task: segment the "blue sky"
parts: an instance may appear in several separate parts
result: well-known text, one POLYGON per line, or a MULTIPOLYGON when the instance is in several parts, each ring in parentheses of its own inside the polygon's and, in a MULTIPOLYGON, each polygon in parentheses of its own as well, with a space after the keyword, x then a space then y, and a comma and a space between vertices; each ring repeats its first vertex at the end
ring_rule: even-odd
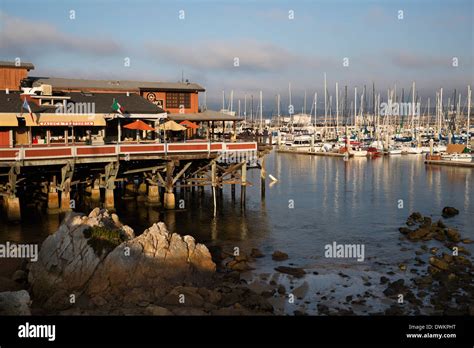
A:
POLYGON ((315 91, 322 94, 323 72, 327 73, 330 92, 334 90, 334 83, 353 89, 374 82, 384 97, 390 85, 409 89, 414 79, 421 95, 434 97, 435 88, 460 89, 462 94, 474 80, 473 1, 469 0, 381 0, 283 1, 217 0, 171 1, 131 0, 42 0, 0 0, 0 59, 10 60, 16 57, 33 62, 36 68, 31 75, 41 76, 178 81, 183 70, 186 77, 207 87, 209 104, 221 101, 221 91, 234 89, 235 98, 243 98, 244 93, 257 95, 261 89, 268 103, 273 103, 275 93, 282 93, 282 100, 288 99, 288 83, 291 82, 294 100, 299 101, 305 89, 311 96, 315 91), (458 57, 459 67, 452 67, 452 57, 458 57), (342 67, 343 57, 349 58, 349 67, 342 67), (130 67, 123 66, 125 56, 130 58, 130 67), (240 67, 234 67, 234 57, 239 57, 240 67), (69 18, 69 10, 75 10, 75 20, 69 18), (179 18, 179 10, 185 10, 185 20, 179 18), (403 10, 403 20, 398 19, 398 10, 403 10), (287 18, 290 10, 294 11, 294 19, 287 18))

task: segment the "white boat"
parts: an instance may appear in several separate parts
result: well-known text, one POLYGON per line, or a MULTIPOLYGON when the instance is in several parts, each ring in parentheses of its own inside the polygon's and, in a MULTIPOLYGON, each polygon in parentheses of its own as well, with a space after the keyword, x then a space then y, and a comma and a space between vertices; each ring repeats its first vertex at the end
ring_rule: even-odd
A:
POLYGON ((422 154, 422 148, 420 147, 408 147, 407 149, 406 147, 406 152, 409 154, 422 154))
POLYGON ((401 155, 402 153, 402 149, 400 148, 390 148, 388 152, 389 152, 389 155, 401 155))
POLYGON ((444 154, 441 156, 442 160, 452 161, 459 162, 468 162, 466 163, 472 162, 472 155, 469 153, 465 153, 457 154, 459 153, 455 153, 451 154, 444 154))
POLYGON ((350 153, 352 155, 355 157, 366 157, 367 155, 367 151, 365 150, 363 150, 359 148, 360 149, 351 150, 350 153))
POLYGON ((297 136, 292 141, 288 141, 284 144, 288 147, 293 148, 308 148, 308 150, 311 146, 312 137, 310 136, 297 136))

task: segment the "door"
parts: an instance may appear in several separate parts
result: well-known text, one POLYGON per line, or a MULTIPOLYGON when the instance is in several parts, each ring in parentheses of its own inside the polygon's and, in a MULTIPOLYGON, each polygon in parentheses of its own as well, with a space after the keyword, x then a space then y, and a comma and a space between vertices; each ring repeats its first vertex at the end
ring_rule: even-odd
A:
POLYGON ((0 147, 9 147, 10 145, 10 130, 5 128, 0 128, 0 147))

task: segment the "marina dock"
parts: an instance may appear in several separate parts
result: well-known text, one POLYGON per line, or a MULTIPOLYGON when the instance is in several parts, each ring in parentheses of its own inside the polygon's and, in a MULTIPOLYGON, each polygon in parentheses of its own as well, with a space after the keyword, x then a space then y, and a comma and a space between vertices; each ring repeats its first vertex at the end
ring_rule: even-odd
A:
POLYGON ((474 162, 462 162, 454 161, 434 160, 425 160, 424 163, 430 165, 441 165, 448 166, 461 167, 465 167, 474 168, 474 162))

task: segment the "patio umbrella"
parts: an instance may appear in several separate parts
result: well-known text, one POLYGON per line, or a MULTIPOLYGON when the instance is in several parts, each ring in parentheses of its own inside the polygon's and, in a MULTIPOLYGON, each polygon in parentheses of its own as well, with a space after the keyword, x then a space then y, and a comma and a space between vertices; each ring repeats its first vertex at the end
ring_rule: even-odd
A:
POLYGON ((137 120, 133 122, 124 126, 124 128, 135 130, 150 131, 152 131, 156 129, 152 127, 146 123, 140 120, 137 120))
POLYGON ((168 121, 158 127, 159 130, 164 130, 169 131, 167 130, 176 131, 183 131, 187 128, 179 124, 172 120, 171 120, 169 121, 168 121))
POLYGON ((139 132, 142 131, 154 131, 155 129, 146 123, 140 120, 137 120, 133 122, 124 126, 124 128, 130 129, 132 130, 136 130, 136 141, 139 142, 139 132))
POLYGON ((193 122, 189 121, 190 120, 187 120, 180 122, 180 125, 182 125, 188 128, 194 129, 198 129, 199 127, 198 125, 193 122))

